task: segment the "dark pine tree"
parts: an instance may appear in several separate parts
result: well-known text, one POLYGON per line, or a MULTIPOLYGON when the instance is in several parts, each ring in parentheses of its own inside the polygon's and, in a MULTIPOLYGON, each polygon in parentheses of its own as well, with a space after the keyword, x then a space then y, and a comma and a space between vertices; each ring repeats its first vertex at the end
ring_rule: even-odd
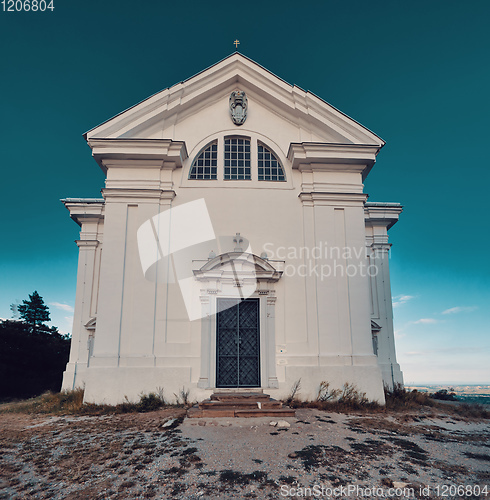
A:
POLYGON ((27 398, 37 396, 48 390, 55 392, 60 390, 62 379, 62 375, 68 361, 70 346, 70 340, 67 335, 61 335, 54 326, 50 328, 39 324, 34 332, 32 326, 24 322, 4 320, 0 322, 0 402, 21 398, 27 398))
POLYGON ((17 306, 17 310, 21 318, 27 323, 33 326, 35 331, 37 326, 43 325, 44 322, 50 321, 49 308, 45 304, 43 299, 36 290, 33 293, 29 295, 29 300, 23 300, 23 304, 17 306))
POLYGON ((49 327, 43 323, 50 321, 49 310, 39 293, 35 290, 21 305, 13 304, 12 313, 18 313, 23 321, 0 321, 0 402, 19 398, 34 397, 48 390, 59 392, 61 384, 63 371, 68 361, 71 342, 69 336, 60 334, 55 326, 49 327))

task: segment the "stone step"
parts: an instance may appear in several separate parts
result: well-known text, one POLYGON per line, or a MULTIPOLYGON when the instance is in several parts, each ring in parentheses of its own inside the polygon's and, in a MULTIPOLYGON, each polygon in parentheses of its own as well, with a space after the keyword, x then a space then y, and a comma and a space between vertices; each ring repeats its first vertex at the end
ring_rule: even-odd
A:
POLYGON ((267 401, 235 401, 231 400, 225 401, 205 400, 199 403, 199 407, 203 409, 205 408, 207 409, 216 408, 229 409, 233 408, 236 409, 259 409, 282 408, 282 402, 271 399, 267 401))
POLYGON ((263 388, 259 388, 253 387, 255 388, 217 388, 215 393, 218 394, 231 394, 229 393, 238 394, 248 394, 252 393, 257 394, 263 394, 264 392, 263 388))
POLYGON ((213 393, 210 397, 211 400, 224 401, 242 401, 246 400, 263 401, 269 401, 270 397, 269 395, 257 392, 250 392, 244 393, 238 392, 216 392, 218 393, 213 393))
POLYGON ((235 418, 235 409, 202 409, 198 407, 191 407, 187 412, 187 417, 190 418, 215 417, 220 417, 235 418))
POLYGON ((207 418, 222 417, 226 418, 243 417, 249 418, 258 417, 295 417, 295 411, 289 408, 271 409, 240 409, 206 408, 204 409, 194 406, 187 411, 187 418, 198 418, 209 417, 207 418))
POLYGON ((295 417, 295 411, 287 407, 283 407, 282 402, 274 400, 267 394, 263 394, 262 390, 253 392, 238 392, 230 390, 223 392, 219 391, 212 394, 209 399, 205 400, 188 410, 187 415, 189 418, 212 417, 223 417, 227 418, 238 417, 295 417))
POLYGON ((247 409, 241 410, 235 410, 235 417, 262 417, 266 416, 271 417, 295 417, 295 410, 287 407, 284 407, 279 409, 259 409, 251 410, 247 409))

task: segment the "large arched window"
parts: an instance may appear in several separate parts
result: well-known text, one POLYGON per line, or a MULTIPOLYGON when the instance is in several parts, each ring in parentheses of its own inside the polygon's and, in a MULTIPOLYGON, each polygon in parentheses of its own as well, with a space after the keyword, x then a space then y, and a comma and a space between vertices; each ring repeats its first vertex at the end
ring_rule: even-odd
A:
POLYGON ((221 181, 234 186, 239 184, 226 182, 247 180, 254 182, 261 181, 261 187, 265 187, 265 182, 281 182, 286 183, 286 171, 277 154, 267 145, 254 137, 234 135, 229 135, 225 132, 216 136, 201 149, 197 149, 198 153, 193 159, 189 169, 188 178, 191 186, 196 184, 192 181, 207 180, 218 181, 218 185, 221 181))
POLYGON ((189 179, 208 180, 217 180, 217 141, 214 141, 206 146, 195 159, 190 170, 189 179))
POLYGON ((250 140, 251 139, 240 137, 225 137, 224 170, 224 180, 251 180, 250 140))
POLYGON ((285 175, 284 170, 278 159, 276 157, 269 149, 258 142, 258 181, 285 181, 285 175))

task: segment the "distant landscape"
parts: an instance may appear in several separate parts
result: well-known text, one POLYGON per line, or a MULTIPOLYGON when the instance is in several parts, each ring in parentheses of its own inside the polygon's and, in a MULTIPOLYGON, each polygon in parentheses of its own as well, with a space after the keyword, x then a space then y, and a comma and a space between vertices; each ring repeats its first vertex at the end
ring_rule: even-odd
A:
POLYGON ((434 393, 441 390, 446 390, 449 392, 454 392, 458 400, 469 403, 490 404, 490 385, 407 385, 406 388, 410 390, 415 389, 422 392, 434 393))

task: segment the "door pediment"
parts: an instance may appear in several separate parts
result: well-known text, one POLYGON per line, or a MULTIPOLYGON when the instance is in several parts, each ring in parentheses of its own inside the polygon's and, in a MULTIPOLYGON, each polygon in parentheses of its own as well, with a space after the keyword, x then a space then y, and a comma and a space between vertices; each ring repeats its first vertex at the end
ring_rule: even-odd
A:
POLYGON ((198 281, 217 280, 224 281, 251 280, 273 282, 277 281, 282 277, 284 261, 275 261, 271 262, 251 253, 229 252, 220 255, 210 260, 198 269, 193 271, 195 277, 198 281))

